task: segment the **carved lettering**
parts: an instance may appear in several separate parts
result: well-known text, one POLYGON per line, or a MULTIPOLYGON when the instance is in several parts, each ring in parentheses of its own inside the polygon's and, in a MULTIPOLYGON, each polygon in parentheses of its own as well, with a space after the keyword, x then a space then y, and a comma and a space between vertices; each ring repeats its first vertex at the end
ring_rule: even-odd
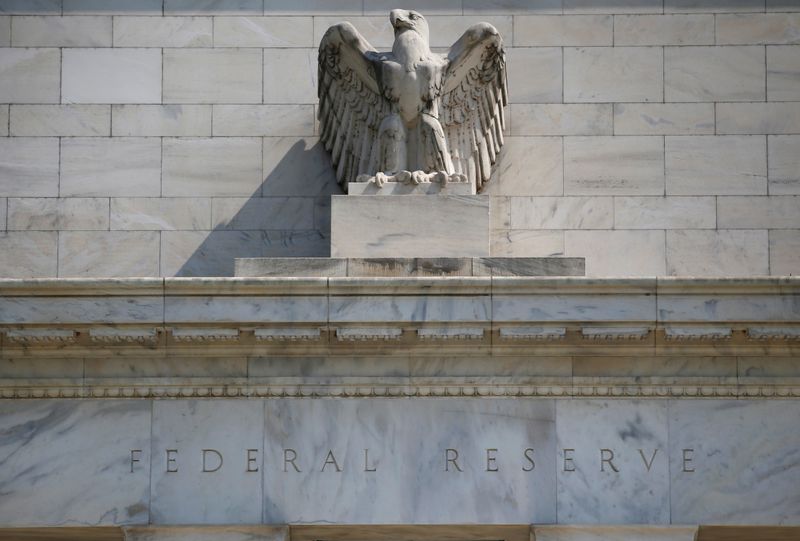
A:
POLYGON ((296 465, 297 453, 294 449, 290 448, 283 449, 284 458, 283 471, 286 472, 288 471, 288 464, 291 464, 296 472, 301 472, 300 468, 296 465))
POLYGON ((130 452, 130 472, 133 473, 134 471, 134 464, 140 462, 139 456, 140 456, 142 451, 139 449, 132 449, 130 452))
POLYGON ((657 447, 653 452, 649 462, 646 458, 643 449, 637 449, 646 467, 647 472, 650 472, 658 451, 657 447))
POLYGON ((682 471, 686 473, 691 473, 695 472, 695 468, 689 464, 693 462, 693 457, 694 449, 690 448, 682 449, 683 464, 682 471))
POLYGON ((178 449, 166 449, 166 461, 167 463, 166 468, 166 472, 173 473, 178 471, 177 459, 178 449), (172 467, 170 466, 174 466, 174 470, 172 467))
POLYGON ((369 467, 369 455, 368 457, 369 449, 365 447, 364 452, 364 471, 367 472, 373 472, 377 471, 377 468, 373 466, 374 467, 369 467))
POLYGON ((247 455, 246 453, 247 463, 246 472, 257 472, 260 470, 256 464, 257 458, 254 454, 258 453, 258 449, 247 449, 247 455))
POLYGON ((320 471, 324 472, 327 465, 332 464, 335 468, 336 473, 343 471, 337 462, 332 450, 329 450, 325 460, 320 471))
POLYGON ((223 459, 222 454, 218 451, 214 449, 202 449, 202 472, 206 473, 219 471, 223 464, 223 459), (209 468, 208 461, 207 463, 209 453, 216 455, 216 459, 217 463, 215 467, 209 468))
POLYGON ((525 472, 531 472, 535 467, 535 463, 533 458, 534 448, 526 448, 524 451, 524 457, 529 463, 529 465, 525 466, 521 469, 525 472))
POLYGON ((445 463, 445 471, 450 471, 449 467, 451 462, 458 472, 462 472, 463 471, 459 466, 457 462, 459 455, 458 451, 456 449, 448 448, 445 453, 446 462, 445 463))
POLYGON ((601 449, 601 472, 605 472, 605 464, 608 464, 613 471, 618 473, 619 469, 615 466, 613 462, 614 456, 614 452, 609 449, 601 449))
POLYGON ((497 453, 498 449, 494 448, 489 448, 491 449, 486 449, 486 471, 491 472, 495 472, 500 471, 496 463, 496 458, 495 454, 497 453))
POLYGON ((575 451, 575 449, 569 449, 565 448, 563 451, 564 458, 563 471, 566 472, 574 472, 575 470, 574 459, 572 455, 575 451))

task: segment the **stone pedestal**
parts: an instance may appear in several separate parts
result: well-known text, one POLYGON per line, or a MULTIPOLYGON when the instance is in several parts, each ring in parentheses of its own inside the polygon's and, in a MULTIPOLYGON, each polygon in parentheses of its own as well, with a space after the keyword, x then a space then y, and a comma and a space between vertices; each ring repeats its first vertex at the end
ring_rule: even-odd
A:
POLYGON ((446 257, 486 257, 490 255, 490 209, 489 196, 479 195, 457 195, 349 196, 332 196, 331 238, 331 257, 361 258, 375 257, 423 258, 446 257))

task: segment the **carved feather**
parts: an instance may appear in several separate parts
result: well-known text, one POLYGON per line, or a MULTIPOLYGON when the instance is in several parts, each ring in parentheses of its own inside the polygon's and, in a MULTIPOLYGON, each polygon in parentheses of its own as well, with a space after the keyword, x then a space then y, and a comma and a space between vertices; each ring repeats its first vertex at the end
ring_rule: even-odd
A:
POLYGON ((507 87, 505 53, 500 35, 494 27, 485 22, 471 26, 451 48, 448 57, 449 62, 445 75, 442 100, 442 122, 446 133, 459 133, 457 137, 449 137, 450 152, 454 163, 459 163, 463 172, 479 191, 491 175, 491 169, 503 144, 502 132, 505 125, 503 109, 507 104, 507 87), (454 125, 462 127, 456 130, 451 129, 454 125), (466 136, 462 135, 464 127, 467 131, 466 136))
POLYGON ((389 113, 387 101, 381 97, 375 74, 375 63, 380 62, 380 55, 358 32, 350 23, 340 23, 328 29, 321 41, 319 49, 319 105, 320 139, 331 156, 338 180, 346 191, 348 182, 355 181, 358 175, 366 172, 381 119, 389 113))

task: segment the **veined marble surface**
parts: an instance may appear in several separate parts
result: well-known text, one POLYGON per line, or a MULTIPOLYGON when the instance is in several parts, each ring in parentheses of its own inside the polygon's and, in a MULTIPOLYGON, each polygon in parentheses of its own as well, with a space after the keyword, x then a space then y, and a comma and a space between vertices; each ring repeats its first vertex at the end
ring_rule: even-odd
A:
POLYGON ((151 480, 151 522, 157 524, 256 524, 261 522, 262 485, 261 480, 261 445, 264 427, 263 401, 213 401, 191 400, 187 401, 157 401, 153 403, 153 424, 151 480), (256 450, 248 454, 248 449, 256 450))
POLYGON ((7 526, 41 525, 56 526, 90 526, 147 523, 149 516, 149 458, 151 405, 149 401, 87 401, 36 400, 0 402, 0 524, 7 526), (131 473, 129 467, 130 449, 139 449, 138 458, 143 466, 131 473))
POLYGON ((558 451, 558 523, 565 524, 603 523, 610 524, 669 524, 669 469, 667 419, 667 402, 663 401, 566 400, 556 402, 558 451))
POLYGON ((769 524, 800 525, 800 401, 674 401, 669 404, 670 464, 672 494, 671 514, 673 523, 740 524, 769 524), (684 463, 682 449, 691 448, 690 462, 684 463))
MULTIPOLYGON (((437 398, 308 399, 21 400, 0 402, 0 526, 122 525, 387 524, 539 524, 629 525, 754 524, 800 525, 800 400, 697 400, 437 398)), ((561 530, 552 530, 553 539, 574 539, 561 530)), ((612 537, 613 532, 602 539, 637 539, 635 535, 612 537)))
POLYGON ((418 399, 414 400, 323 400, 267 402, 265 442, 265 521, 269 523, 431 523, 526 523, 555 521, 555 455, 554 403, 550 401, 459 400, 418 399), (296 450, 298 471, 283 459, 286 448, 296 450), (529 448, 534 463, 526 459, 525 450, 529 448), (334 456, 341 471, 330 462, 334 456))

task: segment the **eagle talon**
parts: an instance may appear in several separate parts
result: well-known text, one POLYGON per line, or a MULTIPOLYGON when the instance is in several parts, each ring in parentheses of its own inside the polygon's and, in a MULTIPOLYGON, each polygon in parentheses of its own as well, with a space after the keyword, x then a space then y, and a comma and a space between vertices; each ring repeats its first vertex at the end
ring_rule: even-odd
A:
POLYGON ((374 178, 374 182, 378 188, 381 188, 387 182, 389 177, 384 173, 382 172, 377 172, 374 178))
POLYGON ((430 182, 430 176, 423 171, 415 171, 411 173, 412 179, 412 183, 416 185, 422 184, 430 182))
POLYGON ((395 175, 394 180, 399 183, 408 184, 412 181, 412 173, 406 170, 402 170, 395 175))

